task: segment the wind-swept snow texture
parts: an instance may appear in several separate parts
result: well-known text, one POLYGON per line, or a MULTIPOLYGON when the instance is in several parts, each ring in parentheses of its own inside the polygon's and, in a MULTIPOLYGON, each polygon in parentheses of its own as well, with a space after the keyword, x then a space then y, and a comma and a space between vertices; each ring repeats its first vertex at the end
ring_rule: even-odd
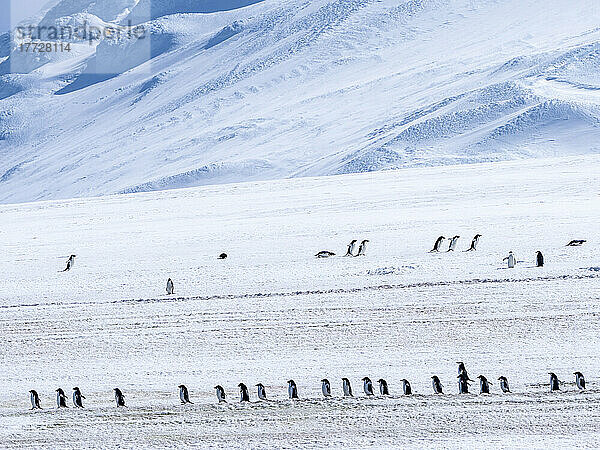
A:
POLYGON ((598 234, 600 156, 578 157, 408 169, 364 174, 258 182, 72 200, 0 206, 0 310, 1 448, 169 448, 186 446, 240 448, 352 447, 399 448, 597 448, 600 443, 600 238, 598 234), (463 360, 472 379, 483 373, 493 384, 489 395, 457 395, 457 361, 463 360), (76 385, 86 397, 85 410, 55 410, 53 393, 59 386, 69 392, 76 385), (343 254, 352 239, 371 241, 365 257, 317 259, 313 254, 324 249, 343 254), (387 379, 391 397, 364 398, 360 378, 387 379), (427 253, 439 235, 461 235, 455 252, 427 253), (251 404, 239 405, 237 391, 240 381, 251 387, 251 404), (341 377, 348 377, 354 385, 355 399, 342 399, 341 377), (29 389, 38 390, 44 410, 29 411, 29 389), (187 384, 194 405, 180 405, 177 385, 187 384), (296 380, 300 401, 287 401, 286 379, 296 380), (111 393, 116 386, 124 392, 128 407, 116 409, 111 393), (263 383, 272 402, 258 404, 254 384, 263 383), (578 393, 572 372, 584 372, 589 389, 578 393), (445 387, 445 395, 433 395, 430 376, 438 375, 445 387), (228 404, 218 405, 213 387, 219 384, 229 393, 228 404), (559 393, 549 393, 549 371, 564 381, 559 393), (320 379, 331 380, 333 400, 322 400, 320 379), (522 263, 510 271, 502 261, 511 249, 522 263), (400 394, 402 378, 410 380, 415 394, 408 399, 400 394), (507 375, 513 394, 501 394, 496 379, 507 375), (476 232, 483 235, 476 252, 464 252, 476 232), (60 273, 69 254, 78 254, 72 271, 60 273), (535 268, 535 251, 545 254, 545 268, 535 268), (165 295, 167 278, 175 280, 175 296, 165 295), (571 239, 587 239, 582 247, 565 247, 571 239), (230 256, 225 260, 216 259, 222 251, 230 256))
POLYGON ((600 3, 596 0, 308 0, 167 0, 55 1, 40 21, 42 25, 142 26, 147 31, 143 40, 123 37, 89 44, 75 39, 71 53, 24 55, 3 35, 0 40, 0 107, 0 203, 166 189, 232 182, 371 171, 398 167, 441 165, 590 153, 600 151, 600 3))

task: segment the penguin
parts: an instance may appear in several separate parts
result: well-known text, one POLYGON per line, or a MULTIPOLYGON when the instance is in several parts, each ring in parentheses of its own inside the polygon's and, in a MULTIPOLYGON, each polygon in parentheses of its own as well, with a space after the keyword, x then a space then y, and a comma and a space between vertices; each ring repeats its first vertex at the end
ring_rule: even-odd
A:
POLYGON ((510 390, 508 381, 506 377, 505 376, 501 376, 497 379, 500 381, 500 387, 503 393, 508 393, 512 392, 510 390))
POLYGON ((466 373, 467 372, 464 372, 457 377, 459 381, 458 382, 459 394, 468 394, 469 392, 469 381, 471 381, 466 373))
POLYGON ((178 386, 179 390, 179 396, 182 404, 192 403, 189 398, 189 394, 188 390, 186 386, 182 384, 178 386))
POLYGON ((224 389, 219 385, 218 385, 213 388, 216 390, 216 395, 219 402, 220 403, 226 402, 226 395, 224 389))
POLYGON ((445 238, 444 236, 440 236, 435 242, 432 250, 429 251, 431 252, 439 252, 441 244, 445 238))
POLYGON ((586 240, 572 240, 565 246, 580 246, 587 242, 586 240))
POLYGON ((257 388, 257 392, 259 400, 267 401, 266 391, 264 385, 260 383, 259 383, 255 385, 257 388))
POLYGON ((247 386, 243 383, 239 383, 238 386, 240 389, 240 402, 248 402, 250 401, 247 386))
POLYGON ((321 381, 322 385, 321 386, 322 393, 325 398, 331 397, 331 389, 330 382, 326 379, 322 379, 321 381))
POLYGON ((458 366, 458 374, 459 376, 463 374, 467 376, 468 379, 468 374, 466 370, 465 366, 463 362, 457 362, 458 366))
POLYGON ((332 256, 335 256, 335 253, 328 251, 321 251, 314 255, 318 258, 328 258, 332 256))
POLYGON ((354 253, 354 248, 357 241, 356 239, 355 239, 351 241, 347 248, 347 251, 345 255, 343 255, 347 257, 350 256, 354 256, 353 251, 354 253))
POLYGON ((490 393, 489 389, 489 385, 492 385, 492 383, 488 381, 486 377, 482 375, 481 375, 477 377, 480 381, 480 394, 488 394, 490 393))
POLYGON ((173 282, 171 278, 168 278, 166 287, 167 295, 171 295, 174 294, 174 286, 173 282))
POLYGON ((450 240, 449 247, 447 251, 450 252, 450 251, 454 251, 458 240, 461 237, 457 235, 455 236, 453 236, 450 240))
POLYGON ((510 251, 508 256, 504 258, 503 257, 503 261, 507 261, 508 265, 508 268, 514 268, 517 262, 515 257, 512 251, 510 251))
POLYGON ((346 378, 342 378, 343 385, 343 389, 344 397, 353 397, 351 385, 350 381, 346 378))
POLYGON ((576 378, 576 383, 577 387, 581 390, 583 390, 586 388, 584 375, 580 372, 575 372, 574 374, 576 378))
POLYGON ((537 251, 536 254, 536 266, 539 267, 543 267, 544 265, 544 258, 542 253, 540 252, 542 251, 537 251))
POLYGON ((85 398, 81 393, 79 388, 74 386, 73 391, 73 403, 75 407, 83 408, 82 399, 86 399, 85 398))
POLYGON ((67 408, 66 400, 67 398, 64 392, 61 388, 56 389, 57 397, 56 395, 57 407, 59 408, 67 408))
POLYGON ((292 381, 291 379, 287 381, 288 385, 288 394, 290 399, 298 399, 298 392, 296 384, 293 380, 292 381))
POLYGON ((114 394, 117 408, 118 407, 126 407, 125 401, 125 397, 124 395, 119 388, 114 388, 114 394))
POLYGON ((470 248, 466 250, 467 252, 472 251, 476 251, 479 240, 482 235, 478 234, 476 234, 472 240, 470 248))
POLYGON ((389 395, 388 385, 385 379, 379 379, 378 382, 381 395, 389 395))
POLYGON ((30 399, 32 407, 31 410, 38 409, 42 409, 40 405, 40 400, 38 394, 35 390, 31 390, 29 391, 30 395, 30 399))
POLYGON ((357 254, 354 256, 364 256, 366 255, 366 251, 367 243, 371 241, 368 240, 364 240, 360 243, 359 248, 357 254))
POLYGON ((70 255, 70 256, 66 264, 66 267, 62 272, 70 271, 73 268, 76 256, 77 255, 70 255))
POLYGON ((400 380, 403 382, 403 389, 404 395, 412 395, 412 389, 410 384, 408 380, 404 379, 400 380))
POLYGON ((440 377, 434 376, 431 377, 432 381, 433 390, 435 394, 443 394, 443 386, 439 378, 440 377))
POLYGON ((221 253, 218 257, 219 260, 223 260, 228 258, 228 255, 225 253, 221 253))
POLYGON ((560 385, 559 387, 560 382, 557 376, 553 373, 549 373, 550 377, 550 389, 551 391, 555 391, 560 390, 560 385))
POLYGON ((374 395, 372 382, 369 377, 365 377, 362 379, 363 383, 363 389, 364 391, 367 396, 372 396, 374 395))

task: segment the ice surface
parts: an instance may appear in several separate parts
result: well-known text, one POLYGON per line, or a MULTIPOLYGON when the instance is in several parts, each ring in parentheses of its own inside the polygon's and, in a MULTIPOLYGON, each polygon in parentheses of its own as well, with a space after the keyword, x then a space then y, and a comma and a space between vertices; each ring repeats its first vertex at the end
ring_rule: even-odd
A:
POLYGON ((17 448, 150 447, 184 446, 267 447, 329 446, 422 448, 595 447, 599 445, 600 394, 598 368, 600 298, 598 237, 600 157, 588 156, 387 171, 363 174, 236 184, 72 200, 0 206, 0 269, 4 277, 0 289, 0 377, 4 393, 0 409, 0 446, 17 448), (463 359, 472 378, 484 373, 493 383, 491 395, 456 396, 456 363, 463 359), (52 395, 58 386, 68 392, 77 385, 87 398, 85 410, 55 410, 52 395), (317 259, 312 255, 327 248, 341 255, 352 238, 372 241, 366 257, 317 259), (237 404, 237 383, 263 383, 272 402, 258 404, 252 387, 250 405, 237 404), (392 397, 367 399, 362 395, 360 378, 387 378, 392 397), (456 252, 428 253, 436 237, 460 234, 456 252), (351 378, 357 398, 341 400, 341 377, 351 378), (126 395, 128 409, 114 408, 111 389, 119 386, 126 395), (300 401, 286 400, 286 381, 291 377, 298 383, 300 401), (586 375, 589 390, 577 393, 572 373, 578 369, 586 375), (431 394, 430 376, 438 374, 447 391, 442 397, 431 394), (330 378, 334 400, 321 401, 320 378, 330 378), (44 411, 29 411, 29 389, 39 391, 44 411), (187 384, 194 405, 180 406, 177 385, 187 384), (229 404, 218 406, 212 387, 221 383, 229 395, 229 404), (560 393, 548 393, 549 370, 565 382, 560 393), (502 395, 494 380, 502 374, 508 377, 514 394, 502 395), (522 262, 509 271, 501 260, 511 249, 522 262), (404 399, 400 394, 402 377, 411 381, 415 395, 404 399), (476 232, 483 235, 476 252, 463 252, 476 232), (59 274, 71 253, 79 255, 73 271, 59 274), (537 249, 547 257, 544 269, 533 267, 537 249), (174 279, 176 296, 164 295, 167 277, 174 279), (582 247, 564 247, 572 239, 588 239, 582 247), (216 260, 224 250, 230 258, 216 260))
POLYGON ((599 92, 600 7, 597 0, 505 0, 380 0, 249 0, 207 1, 59 0, 40 19, 44 25, 86 22, 122 27, 139 22, 148 33, 143 43, 134 39, 106 40, 91 46, 82 43, 70 54, 29 57, 8 49, 5 36, 0 38, 0 68, 0 114, 0 202, 6 203, 235 182, 374 171, 399 167, 444 165, 598 153, 600 137, 599 92), (7 74, 11 66, 18 67, 20 74, 7 74))

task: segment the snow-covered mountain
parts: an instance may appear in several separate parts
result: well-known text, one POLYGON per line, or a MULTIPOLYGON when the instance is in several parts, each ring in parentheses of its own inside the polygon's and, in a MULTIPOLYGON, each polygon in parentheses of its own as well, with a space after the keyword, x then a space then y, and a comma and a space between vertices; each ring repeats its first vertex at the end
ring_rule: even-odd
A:
POLYGON ((136 25, 145 31, 141 39, 125 34, 90 43, 76 36, 71 37, 71 52, 23 53, 17 45, 22 41, 0 35, 0 203, 160 189, 239 181, 349 173, 419 165, 437 165, 600 152, 600 4, 595 0, 388 0, 56 0, 39 19, 40 26, 92 26, 130 31, 136 25))

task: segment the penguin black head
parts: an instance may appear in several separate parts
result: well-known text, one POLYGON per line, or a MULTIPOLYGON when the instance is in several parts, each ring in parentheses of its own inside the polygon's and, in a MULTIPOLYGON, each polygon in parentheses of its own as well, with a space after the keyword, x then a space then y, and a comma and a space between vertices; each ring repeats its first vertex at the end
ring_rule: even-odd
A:
POLYGON ((180 389, 185 388, 185 385, 179 385, 178 388, 180 389))
POLYGON ((321 381, 322 383, 329 382, 328 379, 322 379, 321 381))
POLYGON ((213 388, 215 389, 221 389, 223 388, 219 385, 218 385, 213 388))
POLYGON ((239 383, 238 386, 240 388, 244 390, 247 390, 247 386, 243 383, 239 383))
POLYGON ((264 387, 262 383, 259 383, 254 386, 258 387, 264 387))
POLYGON ((287 383, 290 384, 295 384, 294 380, 288 380, 287 383))
POLYGON ((364 377, 363 376, 362 381, 371 381, 369 377, 364 377))
POLYGON ((75 391, 79 391, 80 389, 78 387, 74 387, 73 390, 75 391))
POLYGON ((38 393, 34 390, 30 390, 29 393, 36 394, 38 393))
POLYGON ((378 383, 386 383, 386 380, 382 379, 377 380, 378 383))
POLYGON ((577 376, 583 376, 582 372, 577 371, 577 372, 572 373, 577 376))

